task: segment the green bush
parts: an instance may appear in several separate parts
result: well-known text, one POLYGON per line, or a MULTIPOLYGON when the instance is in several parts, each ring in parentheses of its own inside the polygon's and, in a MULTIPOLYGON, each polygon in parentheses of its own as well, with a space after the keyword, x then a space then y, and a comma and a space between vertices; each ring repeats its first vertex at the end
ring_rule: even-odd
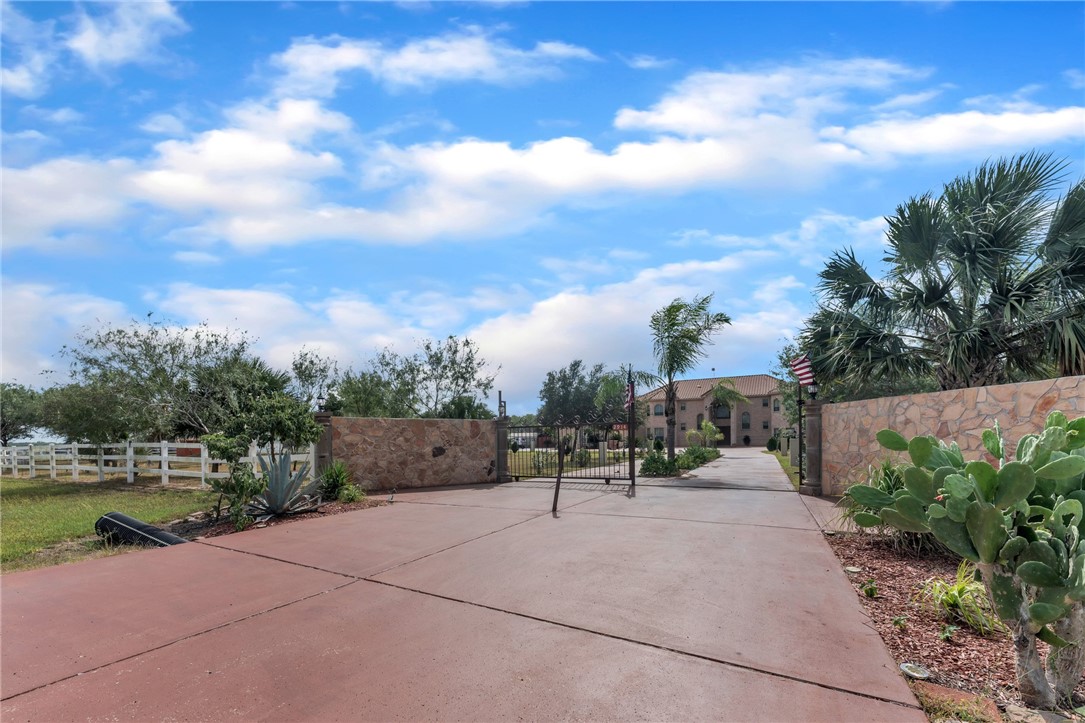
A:
POLYGON ((939 613, 950 622, 963 622, 981 634, 985 635, 995 631, 1006 632, 1006 627, 998 619, 992 607, 983 584, 977 577, 977 568, 966 560, 962 560, 958 568, 955 582, 950 583, 941 578, 933 577, 927 580, 916 597, 917 600, 939 613))
POLYGON ((674 461, 668 460, 666 456, 657 450, 646 455, 641 465, 640 470, 641 476, 650 477, 669 477, 679 475, 679 469, 678 464, 674 461))
POLYGON ((320 478, 319 489, 321 496, 325 499, 330 500, 338 498, 340 490, 353 484, 352 474, 348 466, 341 460, 336 460, 326 467, 320 478))
POLYGON ((775 452, 778 448, 778 443, 776 437, 771 437, 768 441, 766 446, 767 450, 771 452, 775 452))
POLYGON ((578 449, 574 456, 574 464, 578 467, 586 467, 590 465, 592 460, 590 451, 585 449, 578 449))
POLYGON ((518 440, 514 439, 509 442, 509 450, 514 453, 518 452, 520 448, 520 444, 518 440))
POLYGON ((339 488, 336 499, 342 503, 351 503, 359 501, 366 497, 366 493, 357 486, 353 484, 347 484, 339 488))
POLYGON ((665 447, 663 439, 655 438, 653 445, 654 449, 658 452, 662 452, 665 447))
MULTIPOLYGON (((863 527, 885 525, 912 532, 931 533, 950 550, 977 566, 996 613, 1009 630, 1017 657, 1018 688, 1022 699, 1029 707, 1048 709, 1068 703, 1085 667, 1085 499, 1085 417, 1070 421, 1061 411, 1049 414, 1042 433, 1022 436, 1011 459, 998 426, 982 431, 982 443, 995 465, 985 460, 966 461, 957 443, 946 444, 930 436, 917 436, 909 440, 891 429, 877 433, 879 444, 892 451, 906 453, 912 463, 903 467, 903 490, 889 496, 867 487, 865 504, 878 512, 854 518, 863 527), (1039 641, 1051 646, 1045 663, 1038 649, 1039 641)), ((857 486, 848 491, 854 498, 857 486)))

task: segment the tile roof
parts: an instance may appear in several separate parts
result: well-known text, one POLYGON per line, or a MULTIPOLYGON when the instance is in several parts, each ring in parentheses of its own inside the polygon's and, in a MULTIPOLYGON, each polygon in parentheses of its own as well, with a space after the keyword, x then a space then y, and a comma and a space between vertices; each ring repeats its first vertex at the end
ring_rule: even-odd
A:
MULTIPOLYGON (((777 393, 779 382, 777 378, 764 374, 756 374, 730 377, 718 377, 684 380, 678 381, 677 400, 699 399, 709 394, 719 381, 726 379, 731 380, 739 393, 748 398, 766 396, 777 393)), ((664 394, 660 387, 638 397, 643 400, 664 399, 664 394)))

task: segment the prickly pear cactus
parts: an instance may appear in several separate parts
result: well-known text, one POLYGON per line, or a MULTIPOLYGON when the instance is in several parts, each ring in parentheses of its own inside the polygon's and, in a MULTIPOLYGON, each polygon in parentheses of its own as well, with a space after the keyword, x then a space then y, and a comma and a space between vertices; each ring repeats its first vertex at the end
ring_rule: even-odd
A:
POLYGON ((966 462, 957 444, 947 444, 927 435, 908 440, 890 429, 879 432, 876 439, 887 449, 907 454, 911 464, 904 468, 904 489, 893 497, 859 484, 846 493, 872 512, 855 517, 862 526, 888 525, 909 532, 929 532, 953 552, 977 564, 998 616, 1010 628, 1017 656, 1017 678, 1022 699, 1030 706, 1050 709, 1067 702, 1085 667, 1085 489, 1085 417, 1070 421, 1060 412, 1051 413, 1041 434, 1022 437, 1012 460, 1008 459, 999 427, 983 431, 982 442, 996 464, 981 460, 966 462), (1045 671, 1037 649, 1037 639, 1052 646, 1045 671))

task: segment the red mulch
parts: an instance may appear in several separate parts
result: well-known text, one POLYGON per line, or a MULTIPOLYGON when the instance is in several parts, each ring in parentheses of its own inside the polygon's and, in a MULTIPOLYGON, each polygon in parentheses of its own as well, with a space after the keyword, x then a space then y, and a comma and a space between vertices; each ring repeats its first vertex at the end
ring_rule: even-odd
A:
MULTIPOLYGON (((380 506, 388 504, 386 500, 367 497, 356 502, 351 503, 331 502, 320 506, 317 510, 271 518, 265 522, 253 524, 245 529, 250 529, 288 524, 307 519, 312 519, 380 506)), ((170 525, 166 528, 174 534, 187 539, 205 538, 233 534, 236 530, 232 522, 224 515, 218 522, 214 522, 208 517, 195 520, 183 520, 170 525)))
MULTIPOLYGON (((878 535, 859 533, 826 535, 826 539, 844 567, 859 567, 862 572, 847 574, 865 610, 897 663, 909 662, 919 664, 931 671, 931 682, 984 696, 993 700, 1003 709, 1007 705, 1024 706, 1016 690, 1015 659, 1012 643, 1006 634, 996 632, 983 637, 963 623, 957 622, 958 628, 947 641, 939 635, 947 621, 914 599, 926 580, 935 575, 954 583, 959 559, 948 555, 913 556, 895 550, 887 539, 878 535), (877 595, 872 598, 861 592, 865 582, 872 579, 876 583, 877 595), (892 622, 899 616, 905 616, 903 629, 892 622)), ((1085 681, 1075 691, 1075 695, 1085 695, 1085 681)))

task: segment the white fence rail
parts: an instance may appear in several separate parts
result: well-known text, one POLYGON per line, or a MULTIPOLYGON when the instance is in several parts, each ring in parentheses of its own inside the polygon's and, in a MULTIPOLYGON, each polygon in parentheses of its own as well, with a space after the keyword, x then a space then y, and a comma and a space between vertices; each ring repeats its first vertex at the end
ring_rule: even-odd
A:
MULTIPOLYGON (((201 486, 207 486, 208 480, 228 478, 230 466, 224 461, 212 458, 204 444, 175 442, 129 442, 100 445, 80 444, 25 445, 0 447, 0 475, 36 477, 45 476, 55 480, 59 474, 69 474, 74 481, 85 477, 104 481, 107 475, 125 475, 127 482, 132 483, 136 476, 159 476, 163 485, 173 480, 199 480, 201 486)), ((315 446, 291 452, 294 470, 306 461, 310 463, 308 474, 309 480, 314 476, 315 446)), ((259 477, 258 455, 268 453, 253 444, 241 462, 251 462, 259 477)))

